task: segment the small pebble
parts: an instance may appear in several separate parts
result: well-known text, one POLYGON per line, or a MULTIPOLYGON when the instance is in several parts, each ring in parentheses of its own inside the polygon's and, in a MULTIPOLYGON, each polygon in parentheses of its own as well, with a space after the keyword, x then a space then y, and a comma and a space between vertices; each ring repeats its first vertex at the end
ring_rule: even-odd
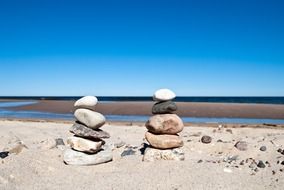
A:
POLYGON ((198 160, 197 164, 198 163, 202 163, 204 161, 202 160, 198 160))
POLYGON ((207 144, 211 143, 212 139, 210 136, 204 136, 201 138, 201 142, 207 144))
POLYGON ((244 165, 245 161, 243 159, 240 163, 240 165, 244 165))
POLYGON ((284 165, 284 161, 283 162, 282 160, 281 165, 284 165))
POLYGON ((4 158, 8 157, 9 153, 10 152, 5 152, 7 151, 3 152, 0 152, 0 158, 4 159, 4 158))
POLYGON ((241 151, 246 151, 248 147, 247 143, 244 141, 238 141, 235 145, 236 148, 241 151))
POLYGON ((273 169, 272 171, 272 175, 275 175, 276 173, 273 169))
POLYGON ((259 164, 258 162, 257 167, 261 168, 265 168, 266 167, 264 163, 262 162, 264 161, 259 161, 259 164))
POLYGON ((261 146, 260 149, 260 151, 266 151, 267 150, 266 146, 261 146))
POLYGON ((282 153, 282 149, 280 147, 277 151, 277 152, 282 153))

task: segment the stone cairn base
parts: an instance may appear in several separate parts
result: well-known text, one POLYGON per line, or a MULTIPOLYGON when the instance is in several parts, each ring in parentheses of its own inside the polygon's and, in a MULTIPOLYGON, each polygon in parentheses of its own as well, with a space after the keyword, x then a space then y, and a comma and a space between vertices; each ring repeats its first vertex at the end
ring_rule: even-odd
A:
POLYGON ((185 158, 183 150, 180 148, 183 146, 183 142, 182 138, 178 134, 184 129, 184 125, 181 119, 175 114, 173 112, 177 111, 177 106, 172 100, 176 97, 175 93, 170 90, 166 89, 161 89, 156 91, 153 98, 157 103, 153 107, 151 112, 155 115, 150 118, 146 124, 146 128, 149 130, 146 132, 145 137, 148 142, 150 146, 146 148, 144 153, 143 160, 144 161, 168 160, 183 161, 185 158))
POLYGON ((66 143, 71 147, 65 151, 63 157, 65 163, 69 165, 95 165, 112 161, 113 157, 111 148, 105 144, 104 138, 110 138, 110 135, 106 132, 100 129, 104 125, 106 121, 105 117, 101 114, 94 111, 96 106, 98 102, 97 98, 93 96, 86 96, 76 101, 74 105, 76 109, 74 115, 77 120, 69 131, 75 135, 68 138, 66 143))

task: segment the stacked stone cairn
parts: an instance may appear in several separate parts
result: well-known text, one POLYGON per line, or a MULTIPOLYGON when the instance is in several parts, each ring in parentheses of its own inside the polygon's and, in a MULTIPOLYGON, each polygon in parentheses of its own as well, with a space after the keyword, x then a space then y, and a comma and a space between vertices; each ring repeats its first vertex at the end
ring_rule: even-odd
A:
POLYGON ((75 135, 68 138, 66 143, 71 147, 64 151, 64 162, 69 165, 95 165, 112 161, 113 158, 112 151, 105 143, 104 138, 110 138, 110 135, 106 132, 100 129, 104 125, 106 121, 105 117, 101 114, 94 111, 96 106, 98 102, 97 98, 93 96, 86 96, 76 101, 74 105, 76 109, 74 114, 76 121, 69 131, 75 135))
POLYGON ((161 89, 156 91, 153 98, 157 103, 153 105, 152 112, 155 115, 150 118, 146 124, 146 127, 148 130, 145 135, 146 139, 150 145, 150 146, 146 148, 143 157, 143 161, 169 160, 181 161, 185 159, 184 153, 181 147, 183 146, 183 142, 182 138, 178 134, 183 130, 184 126, 182 120, 173 112, 177 111, 177 106, 172 100, 176 97, 175 93, 168 89, 161 89))

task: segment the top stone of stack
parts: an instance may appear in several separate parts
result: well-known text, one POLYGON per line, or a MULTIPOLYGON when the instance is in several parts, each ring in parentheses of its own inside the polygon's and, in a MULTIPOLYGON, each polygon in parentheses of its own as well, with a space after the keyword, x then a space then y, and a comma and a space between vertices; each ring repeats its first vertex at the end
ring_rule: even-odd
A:
POLYGON ((82 98, 75 102, 74 107, 79 108, 83 108, 87 109, 94 110, 96 105, 97 105, 98 101, 98 99, 94 96, 86 96, 82 98))
POLYGON ((158 90, 155 92, 153 97, 154 101, 162 102, 163 101, 168 101, 173 100, 176 96, 176 94, 172 91, 168 89, 161 89, 159 90, 158 90))

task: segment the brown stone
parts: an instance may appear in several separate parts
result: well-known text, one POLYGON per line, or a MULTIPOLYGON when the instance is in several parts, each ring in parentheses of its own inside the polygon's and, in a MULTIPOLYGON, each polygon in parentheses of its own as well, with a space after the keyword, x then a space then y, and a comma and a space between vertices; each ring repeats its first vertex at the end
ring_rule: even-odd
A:
POLYGON ((184 127, 182 120, 175 114, 159 114, 161 115, 156 115, 152 116, 146 124, 146 128, 151 132, 157 134, 176 134, 182 131, 184 127))
POLYGON ((177 135, 158 135, 148 132, 147 131, 145 135, 146 139, 152 147, 160 149, 165 149, 178 148, 183 146, 183 142, 181 138, 177 135))

